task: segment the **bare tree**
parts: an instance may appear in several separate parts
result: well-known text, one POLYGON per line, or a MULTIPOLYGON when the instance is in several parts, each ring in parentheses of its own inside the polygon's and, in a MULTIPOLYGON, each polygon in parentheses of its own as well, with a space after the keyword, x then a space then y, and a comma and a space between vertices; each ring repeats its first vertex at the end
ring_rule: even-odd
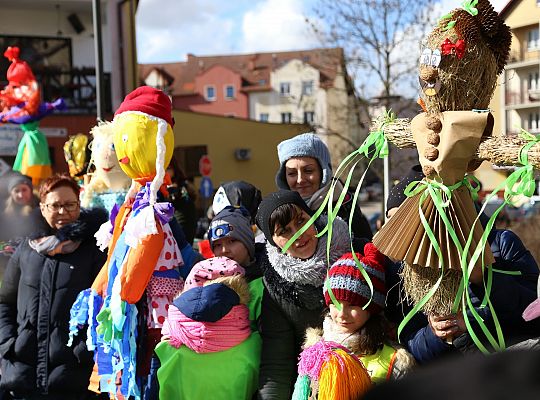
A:
POLYGON ((412 89, 419 53, 419 45, 427 30, 430 30, 435 18, 433 14, 434 2, 429 0, 337 0, 331 1, 321 0, 314 5, 315 18, 307 18, 314 32, 324 44, 344 48, 349 74, 354 78, 361 97, 366 98, 377 96, 389 98, 394 95, 404 95, 404 91, 412 89))
MULTIPOLYGON (((344 48, 347 71, 352 78, 359 101, 357 115, 362 125, 369 126, 374 113, 383 108, 394 108, 394 112, 399 116, 415 107, 415 100, 405 100, 415 97, 418 80, 416 71, 420 52, 420 43, 426 32, 430 30, 437 16, 434 12, 434 0, 319 0, 314 7, 314 17, 306 18, 313 31, 325 47, 339 47, 344 48), (378 107, 373 107, 375 97, 378 107)), ((376 163, 373 172, 382 179, 382 164, 376 163)), ((361 144, 353 142, 359 139, 347 140, 352 150, 361 144)), ((328 132, 329 136, 337 132, 328 132)), ((392 169, 398 171, 393 164, 392 169)))

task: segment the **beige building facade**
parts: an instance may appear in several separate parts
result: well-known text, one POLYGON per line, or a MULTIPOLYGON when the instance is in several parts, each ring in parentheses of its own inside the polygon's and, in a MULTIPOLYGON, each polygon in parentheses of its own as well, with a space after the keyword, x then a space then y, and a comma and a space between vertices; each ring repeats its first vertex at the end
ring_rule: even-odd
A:
POLYGON ((201 155, 207 154, 212 164, 212 171, 210 177, 215 189, 224 181, 237 180, 244 180, 258 187, 264 195, 277 190, 275 182, 275 175, 279 167, 277 152, 277 145, 282 141, 304 132, 308 131, 309 127, 302 124, 280 124, 268 123, 183 111, 174 110, 175 157, 180 165, 189 177, 195 177, 194 182, 196 186, 200 186, 200 177, 198 171, 198 163, 201 155))
MULTIPOLYGON (((490 104, 495 120, 494 135, 517 135, 522 128, 534 134, 540 133, 540 40, 539 34, 540 20, 540 0, 510 0, 500 14, 512 31, 512 41, 510 55, 507 65, 499 78, 498 84, 490 104)), ((485 190, 493 190, 507 175, 504 170, 496 170, 488 163, 484 163, 478 174, 485 190)))

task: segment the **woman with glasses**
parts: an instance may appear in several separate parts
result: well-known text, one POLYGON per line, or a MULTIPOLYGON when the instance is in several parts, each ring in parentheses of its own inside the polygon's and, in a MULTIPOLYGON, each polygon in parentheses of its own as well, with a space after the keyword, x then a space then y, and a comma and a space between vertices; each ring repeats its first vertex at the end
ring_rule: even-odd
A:
POLYGON ((84 329, 75 337, 71 347, 67 347, 69 330, 70 308, 80 291, 90 286, 105 261, 106 256, 96 248, 94 234, 108 216, 104 210, 81 210, 79 202, 79 186, 69 175, 56 175, 44 181, 39 191, 42 228, 37 225, 35 233, 21 243, 9 262, 0 291, 0 339, 1 373, 0 388, 11 392, 15 399, 82 399, 91 398, 87 388, 93 364, 92 353, 86 349, 84 329))

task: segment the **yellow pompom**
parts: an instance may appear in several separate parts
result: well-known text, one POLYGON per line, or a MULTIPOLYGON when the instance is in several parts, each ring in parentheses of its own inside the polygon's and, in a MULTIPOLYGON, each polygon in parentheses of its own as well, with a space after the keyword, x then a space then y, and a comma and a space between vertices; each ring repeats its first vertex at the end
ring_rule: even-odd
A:
POLYGON ((319 381, 318 400, 348 400, 361 398, 371 387, 372 383, 368 372, 361 362, 348 353, 341 349, 335 349, 330 355, 330 359, 324 362, 320 372, 319 381))

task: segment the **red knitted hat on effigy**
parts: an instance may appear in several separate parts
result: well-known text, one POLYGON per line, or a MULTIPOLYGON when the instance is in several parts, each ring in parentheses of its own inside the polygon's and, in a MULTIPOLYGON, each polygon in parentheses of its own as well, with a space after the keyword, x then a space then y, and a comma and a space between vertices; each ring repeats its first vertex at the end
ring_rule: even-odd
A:
POLYGON ((125 112, 138 111, 165 120, 172 128, 174 125, 174 120, 172 116, 172 104, 170 99, 163 91, 147 86, 141 86, 129 93, 119 107, 115 113, 115 116, 125 112))
POLYGON ((24 61, 19 59, 20 49, 17 47, 8 47, 4 53, 4 55, 11 63, 7 71, 6 76, 9 83, 14 83, 20 85, 26 84, 31 81, 35 81, 35 77, 29 65, 24 61))

